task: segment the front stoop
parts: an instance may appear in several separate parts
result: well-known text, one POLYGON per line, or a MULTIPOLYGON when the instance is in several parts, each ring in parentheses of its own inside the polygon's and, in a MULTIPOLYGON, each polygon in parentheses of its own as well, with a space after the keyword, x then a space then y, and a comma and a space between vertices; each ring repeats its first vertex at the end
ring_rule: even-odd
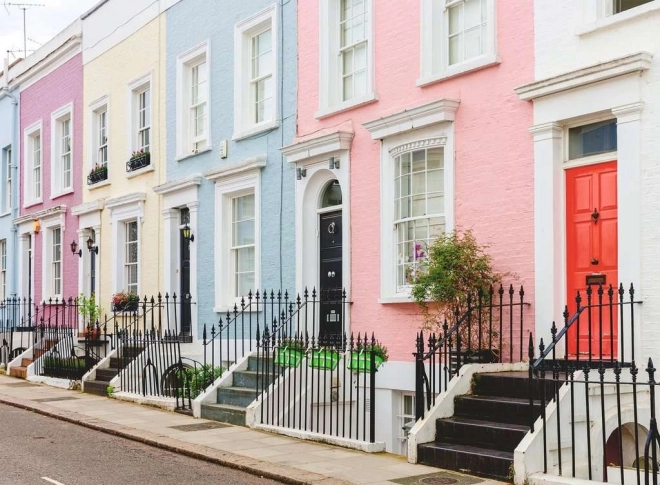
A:
MULTIPOLYGON (((107 389, 110 383, 119 373, 123 368, 119 358, 111 357, 110 359, 108 368, 100 369, 96 369, 96 379, 84 381, 84 392, 86 393, 104 396, 108 395, 107 389)), ((128 365, 143 351, 137 348, 137 351, 130 353, 128 365)))
POLYGON ((273 365, 272 359, 258 359, 254 357, 249 357, 247 370, 233 371, 232 376, 232 386, 217 388, 216 404, 201 404, 201 418, 208 419, 241 426, 246 426, 246 409, 257 397, 257 388, 261 386, 257 376, 257 363, 260 369, 268 369, 268 377, 265 384, 270 384, 273 365))
MULTIPOLYGON (((512 480, 514 450, 529 430, 530 412, 528 375, 524 372, 475 373, 471 395, 457 396, 454 401, 454 416, 436 420, 436 441, 418 446, 418 461, 422 464, 500 480, 512 480)), ((541 400, 535 400, 532 408, 535 418, 541 414, 541 400)), ((547 396, 553 395, 548 388, 547 396)))
POLYGON ((52 340, 45 340, 43 343, 41 348, 34 348, 32 352, 33 356, 32 358, 21 358, 21 366, 12 366, 10 369, 10 377, 16 377, 22 379, 27 379, 27 369, 34 361, 42 356, 58 343, 52 340))

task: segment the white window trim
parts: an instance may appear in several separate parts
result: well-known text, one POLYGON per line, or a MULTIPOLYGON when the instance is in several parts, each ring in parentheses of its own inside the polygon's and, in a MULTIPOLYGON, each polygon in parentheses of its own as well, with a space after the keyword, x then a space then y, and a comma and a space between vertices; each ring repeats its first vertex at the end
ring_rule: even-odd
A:
POLYGON ((40 120, 27 127, 24 131, 24 137, 23 144, 25 164, 23 188, 24 194, 23 209, 39 203, 43 202, 44 185, 43 180, 44 153, 43 132, 43 122, 40 120), (33 197, 32 184, 33 163, 30 138, 34 136, 39 131, 41 148, 41 193, 40 197, 33 197))
POLYGON ((319 12, 320 40, 319 110, 314 115, 319 119, 366 104, 373 102, 378 99, 375 89, 374 62, 374 15, 375 2, 371 0, 365 0, 368 11, 368 25, 366 29, 368 46, 367 53, 367 91, 364 95, 345 101, 341 101, 341 88, 338 51, 339 47, 339 0, 328 0, 320 2, 319 12))
POLYGON ((137 281, 136 283, 138 290, 133 292, 139 295, 141 268, 141 263, 139 247, 140 247, 140 239, 139 220, 137 218, 133 219, 125 220, 121 222, 121 227, 118 232, 121 234, 121 240, 116 241, 121 250, 122 266, 121 288, 127 292, 131 292, 128 288, 129 284, 126 272, 129 264, 133 264, 137 269, 137 281), (135 243, 138 249, 135 262, 131 263, 127 262, 127 251, 129 242, 128 239, 128 233, 126 229, 126 225, 135 223, 137 232, 135 243))
POLYGON ((449 66, 447 57, 448 47, 447 35, 448 29, 448 22, 443 3, 455 3, 457 0, 421 0, 420 45, 420 76, 417 82, 417 86, 423 86, 469 72, 496 64, 500 62, 497 45, 497 17, 496 0, 487 0, 488 19, 485 52, 480 56, 449 66), (440 66, 434 71, 434 65, 440 66))
POLYGON ((114 293, 124 290, 125 234, 125 222, 137 221, 138 235, 138 294, 141 295, 143 269, 141 265, 143 260, 141 246, 142 248, 143 238, 142 226, 144 219, 143 215, 144 209, 144 194, 140 194, 136 197, 132 197, 137 201, 114 205, 112 202, 111 211, 112 237, 114 252, 112 278, 112 288, 114 293))
POLYGON ((235 25, 234 38, 234 129, 233 140, 243 139, 279 126, 279 67, 278 63, 279 57, 278 6, 274 4, 235 25), (251 97, 249 92, 251 60, 249 54, 251 50, 250 41, 253 36, 270 28, 272 33, 273 79, 273 118, 256 123, 250 121, 251 113, 251 97))
POLYGON ((9 145, 2 149, 2 169, 0 172, 2 175, 3 184, 2 195, 2 209, 0 216, 10 214, 13 204, 12 200, 13 196, 12 192, 15 192, 15 183, 12 171, 14 152, 13 145, 9 145), (8 190, 11 184, 11 190, 8 190))
POLYGON ((2 239, 4 240, 0 240, 0 300, 4 301, 6 299, 7 281, 7 239, 2 239))
POLYGON ((255 199, 255 288, 261 288, 261 218, 260 169, 243 172, 233 177, 224 177, 216 180, 215 193, 215 246, 216 250, 215 267, 215 301, 214 312, 224 313, 241 299, 233 296, 233 286, 231 254, 231 231, 227 229, 232 223, 231 202, 233 197, 254 193, 255 199))
MULTIPOLYGON (((106 113, 106 132, 108 135, 108 140, 107 144, 108 150, 108 161, 107 165, 109 171, 110 159, 110 142, 109 138, 110 128, 110 99, 109 95, 104 95, 88 105, 88 111, 89 116, 88 129, 89 137, 91 137, 89 145, 88 158, 89 162, 86 167, 85 178, 89 172, 95 165, 97 161, 98 152, 97 139, 96 139, 98 132, 97 117, 100 112, 105 111, 106 113)), ((108 182, 110 173, 108 171, 108 182)), ((95 188, 96 184, 90 187, 95 188)))
MULTIPOLYGON (((65 265, 64 261, 66 252, 65 249, 65 224, 64 213, 62 212, 55 216, 41 219, 42 245, 42 300, 47 301, 51 298, 62 300, 64 291, 65 281, 65 265), (52 286, 52 230, 58 227, 61 231, 61 286, 62 294, 54 294, 52 286)), ((33 245, 33 255, 36 248, 33 245)))
POLYGON ((210 48, 210 42, 206 40, 181 54, 177 57, 176 72, 176 157, 177 161, 211 150, 212 138, 210 130, 211 122, 211 91, 210 87, 212 79, 210 48), (188 91, 188 84, 187 79, 193 66, 199 63, 203 58, 206 62, 207 76, 206 88, 207 92, 207 111, 205 133, 206 131, 206 146, 202 149, 193 152, 191 142, 189 116, 189 107, 187 99, 188 91))
POLYGON ((64 195, 72 193, 74 189, 75 170, 74 169, 74 141, 74 122, 73 103, 71 102, 66 105, 51 113, 51 141, 50 166, 51 200, 64 195), (68 117, 70 125, 71 166, 71 185, 68 187, 63 187, 62 182, 63 179, 61 155, 61 142, 60 123, 68 117))
POLYGON ((582 2, 583 10, 583 24, 576 30, 575 34, 580 36, 607 29, 616 25, 627 22, 640 17, 645 17, 653 12, 660 11, 660 1, 653 1, 648 3, 617 14, 612 14, 612 6, 610 2, 605 2, 601 0, 585 0, 582 2))
POLYGON ((451 232, 454 228, 454 136, 453 123, 447 122, 385 138, 381 145, 381 192, 380 196, 381 204, 381 292, 380 303, 396 303, 411 302, 410 288, 403 288, 399 292, 396 279, 397 260, 396 256, 396 235, 394 223, 394 177, 395 171, 394 158, 390 152, 405 146, 405 151, 410 151, 431 145, 444 148, 444 195, 445 203, 444 212, 446 232, 451 232))
POLYGON ((150 105, 149 116, 150 138, 150 152, 153 152, 155 145, 153 136, 154 134, 153 116, 154 106, 154 95, 152 79, 152 74, 151 72, 143 76, 132 81, 128 85, 128 121, 127 125, 128 133, 128 137, 127 152, 125 162, 129 160, 133 152, 137 149, 138 139, 137 133, 138 127, 138 118, 139 94, 146 89, 150 90, 150 105))

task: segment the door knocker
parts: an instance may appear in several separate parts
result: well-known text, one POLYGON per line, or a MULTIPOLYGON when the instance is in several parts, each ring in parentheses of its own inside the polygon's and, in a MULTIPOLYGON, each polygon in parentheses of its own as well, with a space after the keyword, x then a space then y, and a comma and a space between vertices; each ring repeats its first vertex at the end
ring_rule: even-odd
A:
POLYGON ((594 210, 592 214, 591 215, 592 220, 593 218, 594 223, 597 223, 599 217, 599 213, 597 210, 597 208, 594 208, 594 210))
POLYGON ((335 232, 335 228, 336 226, 334 222, 333 222, 328 225, 328 233, 330 234, 334 234, 335 232))

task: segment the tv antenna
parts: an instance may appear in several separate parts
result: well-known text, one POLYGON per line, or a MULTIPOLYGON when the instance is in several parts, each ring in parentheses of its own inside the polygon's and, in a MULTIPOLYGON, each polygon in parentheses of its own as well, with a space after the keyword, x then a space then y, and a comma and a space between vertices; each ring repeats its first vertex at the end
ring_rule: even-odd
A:
POLYGON ((24 50, 23 48, 24 58, 28 57, 27 56, 27 42, 26 19, 26 10, 33 7, 42 7, 46 5, 34 3, 15 3, 4 1, 3 4, 8 15, 10 15, 10 11, 8 7, 17 7, 23 11, 23 24, 24 50))

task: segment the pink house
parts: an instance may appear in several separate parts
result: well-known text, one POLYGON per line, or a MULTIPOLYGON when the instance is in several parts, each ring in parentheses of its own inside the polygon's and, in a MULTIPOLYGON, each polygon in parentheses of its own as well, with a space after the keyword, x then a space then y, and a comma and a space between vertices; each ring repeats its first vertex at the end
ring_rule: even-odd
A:
POLYGON ((22 298, 31 298, 36 302, 75 297, 78 293, 78 272, 79 256, 71 251, 71 241, 77 240, 78 221, 71 213, 71 207, 81 203, 83 114, 82 57, 80 50, 80 23, 76 22, 25 60, 29 65, 21 82, 20 128, 21 137, 19 214, 15 222, 18 228, 19 246, 18 256, 19 260, 18 295, 22 298))
MULTIPOLYGON (((389 348, 390 360, 378 374, 378 404, 393 417, 391 430, 384 437, 390 451, 399 452, 397 439, 401 434, 400 416, 409 414, 414 386, 413 352, 421 321, 417 306, 410 302, 408 282, 417 246, 445 230, 472 228, 479 241, 488 244, 498 270, 513 275, 508 281, 525 287, 525 302, 534 302, 533 151, 529 127, 532 123, 532 106, 519 100, 513 89, 533 78, 533 1, 509 2, 487 0, 430 1, 400 2, 367 0, 330 0, 298 3, 298 131, 295 143, 282 149, 289 162, 297 165, 296 204, 297 287, 345 287, 351 302, 344 317, 351 332, 373 332, 389 348)), ((533 323, 532 310, 527 309, 525 336, 533 323)), ((518 353, 521 333, 518 327, 512 344, 518 353)))

